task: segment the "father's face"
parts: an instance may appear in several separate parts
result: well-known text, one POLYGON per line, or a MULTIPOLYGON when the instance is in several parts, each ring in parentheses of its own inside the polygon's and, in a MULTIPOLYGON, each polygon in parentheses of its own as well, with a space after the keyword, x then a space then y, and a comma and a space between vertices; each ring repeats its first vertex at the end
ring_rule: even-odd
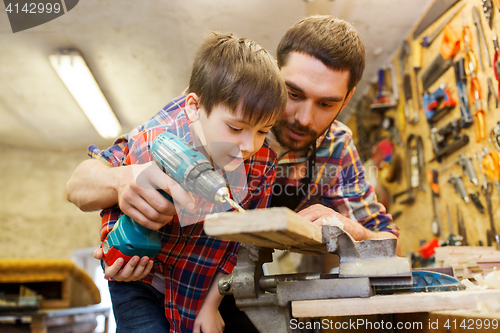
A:
POLYGON ((294 52, 290 54, 286 65, 281 68, 281 72, 285 80, 288 91, 288 99, 285 111, 272 130, 281 145, 293 151, 299 151, 307 149, 320 135, 324 133, 351 97, 353 90, 347 95, 348 91, 349 71, 336 71, 328 68, 319 60, 307 54, 294 52))

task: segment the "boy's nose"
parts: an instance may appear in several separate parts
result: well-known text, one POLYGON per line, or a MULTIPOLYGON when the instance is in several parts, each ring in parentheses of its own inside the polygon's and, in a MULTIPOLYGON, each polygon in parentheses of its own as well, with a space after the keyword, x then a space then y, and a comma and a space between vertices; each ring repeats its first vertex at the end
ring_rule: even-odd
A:
POLYGON ((245 155, 254 151, 255 147, 255 137, 252 135, 247 135, 243 137, 239 145, 240 151, 245 155))

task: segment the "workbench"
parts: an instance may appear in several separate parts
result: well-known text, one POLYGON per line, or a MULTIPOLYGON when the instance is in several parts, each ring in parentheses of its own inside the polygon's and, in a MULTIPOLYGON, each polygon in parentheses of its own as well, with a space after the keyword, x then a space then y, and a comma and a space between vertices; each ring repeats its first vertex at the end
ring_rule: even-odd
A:
MULTIPOLYGON (((395 241, 391 253, 385 254, 384 250, 389 251, 390 240, 353 241, 340 228, 329 226, 319 227, 286 208, 272 208, 241 213, 222 213, 205 219, 205 232, 210 235, 250 244, 241 246, 237 264, 232 274, 219 280, 219 291, 232 293, 235 297, 237 306, 247 314, 257 328, 264 332, 296 332, 295 328, 315 328, 306 326, 292 327, 294 323, 316 323, 324 333, 331 329, 365 332, 380 331, 382 321, 410 325, 422 325, 408 330, 406 326, 393 331, 402 332, 453 332, 466 331, 472 324, 477 331, 488 326, 490 332, 499 331, 500 324, 500 290, 475 290, 393 293, 381 295, 361 292, 363 285, 357 274, 362 274, 368 269, 370 286, 385 281, 377 279, 378 270, 404 268, 403 262, 406 258, 395 257, 395 241), (311 274, 296 274, 265 276, 258 271, 262 263, 271 261, 272 248, 304 253, 331 255, 336 252, 341 259, 337 278, 311 274), (496 306, 496 313, 492 316, 475 313, 475 309, 488 303, 496 306), (371 323, 373 327, 356 327, 353 323, 371 323), (291 305, 291 314, 287 310, 287 305, 291 305), (455 310, 468 311, 457 314, 455 310)), ((387 275, 389 285, 396 287, 406 275, 395 270, 394 279, 390 279, 392 273, 387 275)), ((408 261, 407 271, 412 272, 408 261)))
POLYGON ((57 328, 57 332, 88 333, 94 332, 96 321, 96 317, 102 315, 105 317, 105 324, 104 333, 108 332, 109 307, 98 305, 90 305, 92 306, 61 308, 43 308, 36 311, 22 311, 0 312, 0 331, 5 333, 12 332, 18 332, 45 333, 50 332, 50 328, 57 328), (17 320, 22 325, 13 325, 17 320), (29 331, 27 328, 29 324, 29 331))

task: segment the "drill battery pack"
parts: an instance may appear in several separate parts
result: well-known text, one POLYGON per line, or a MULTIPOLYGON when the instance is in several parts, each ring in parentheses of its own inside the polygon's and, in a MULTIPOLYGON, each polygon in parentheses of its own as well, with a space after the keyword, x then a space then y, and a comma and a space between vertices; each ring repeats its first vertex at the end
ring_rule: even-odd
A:
POLYGON ((150 230, 135 222, 129 217, 124 214, 119 218, 111 232, 107 236, 102 245, 104 256, 104 260, 111 266, 119 258, 123 258, 125 264, 134 256, 136 255, 140 257, 146 256, 150 258, 156 257, 160 251, 162 246, 161 242, 158 236, 158 232, 154 230, 150 230))

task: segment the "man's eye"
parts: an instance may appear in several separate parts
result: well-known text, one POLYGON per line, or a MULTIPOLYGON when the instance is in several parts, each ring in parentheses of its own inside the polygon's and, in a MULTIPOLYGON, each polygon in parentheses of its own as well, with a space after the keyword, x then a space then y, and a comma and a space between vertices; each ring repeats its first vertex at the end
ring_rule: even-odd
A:
POLYGON ((230 125, 228 125, 229 129, 233 132, 239 132, 243 130, 241 128, 237 128, 230 125))
POLYGON ((325 103, 319 103, 319 105, 323 108, 329 108, 333 107, 333 105, 325 103))
POLYGON ((295 99, 299 99, 300 97, 300 95, 291 91, 288 91, 288 93, 290 97, 290 98, 295 99))

